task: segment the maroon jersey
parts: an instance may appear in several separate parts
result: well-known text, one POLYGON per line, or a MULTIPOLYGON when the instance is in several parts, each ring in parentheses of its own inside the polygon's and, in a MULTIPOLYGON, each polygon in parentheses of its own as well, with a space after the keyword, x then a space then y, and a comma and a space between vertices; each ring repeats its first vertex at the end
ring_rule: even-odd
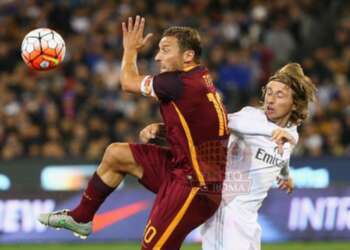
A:
POLYGON ((169 72, 160 74, 153 77, 153 86, 154 92, 160 101, 160 109, 165 125, 167 131, 166 136, 171 148, 173 158, 172 162, 175 167, 172 171, 178 177, 189 179, 202 186, 206 185, 210 182, 222 182, 224 177, 226 161, 226 150, 228 134, 227 123, 227 114, 217 93, 207 69, 202 66, 197 66, 187 71, 169 72))

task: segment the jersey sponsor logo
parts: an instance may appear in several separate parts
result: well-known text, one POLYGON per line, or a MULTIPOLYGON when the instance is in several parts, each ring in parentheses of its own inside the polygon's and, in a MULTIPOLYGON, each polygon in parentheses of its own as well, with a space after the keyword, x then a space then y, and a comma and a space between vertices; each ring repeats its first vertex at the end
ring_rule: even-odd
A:
POLYGON ((274 155, 267 153, 264 149, 260 148, 259 147, 255 156, 255 158, 261 161, 262 161, 267 164, 276 166, 281 167, 281 168, 287 164, 287 162, 286 161, 279 158, 274 155))

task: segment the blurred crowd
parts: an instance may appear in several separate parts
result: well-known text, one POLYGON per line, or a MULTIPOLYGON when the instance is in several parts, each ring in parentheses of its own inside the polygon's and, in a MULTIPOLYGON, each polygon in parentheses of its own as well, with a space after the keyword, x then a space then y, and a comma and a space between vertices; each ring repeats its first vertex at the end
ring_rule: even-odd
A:
POLYGON ((208 67, 223 97, 228 111, 233 112, 246 105, 259 105, 262 87, 273 72, 286 63, 293 61, 299 62, 318 87, 318 101, 310 107, 310 119, 300 128, 301 138, 294 154, 304 156, 336 155, 350 155, 350 2, 338 0, 273 0, 269 1, 249 0, 193 0, 141 1, 123 0, 119 1, 105 0, 25 0, 1 0, 0 6, 0 159, 4 160, 25 157, 82 157, 93 160, 99 159, 109 143, 117 141, 138 141, 138 134, 141 128, 153 121, 160 121, 156 103, 145 98, 122 93, 119 82, 122 47, 121 24, 127 17, 142 14, 146 19, 146 32, 154 32, 153 42, 144 48, 139 58, 140 72, 157 73, 158 66, 154 58, 162 31, 171 25, 188 25, 198 28, 202 36, 203 48, 203 64, 208 67), (52 72, 40 73, 28 69, 21 60, 20 53, 21 42, 26 33, 37 27, 50 27, 60 33, 66 42, 67 52, 64 64, 52 72))

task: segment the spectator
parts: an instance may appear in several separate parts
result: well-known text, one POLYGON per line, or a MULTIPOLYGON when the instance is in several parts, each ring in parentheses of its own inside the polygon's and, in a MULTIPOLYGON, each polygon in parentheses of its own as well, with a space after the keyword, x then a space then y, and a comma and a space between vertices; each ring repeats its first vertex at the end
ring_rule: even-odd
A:
POLYGON ((311 117, 302 130, 300 141, 296 153, 300 155, 318 156, 323 154, 338 155, 350 154, 350 116, 348 111, 350 106, 350 20, 347 16, 350 6, 346 1, 238 1, 233 4, 229 1, 174 1, 170 0, 159 2, 150 0, 134 2, 127 1, 88 1, 45 1, 37 0, 27 1, 14 0, 0 2, 0 116, 0 159, 12 159, 22 157, 84 157, 90 159, 99 159, 109 142, 137 140, 138 131, 149 122, 159 120, 159 116, 152 102, 140 98, 136 99, 119 91, 119 76, 122 44, 120 22, 136 12, 146 15, 147 31, 155 34, 154 43, 144 48, 139 70, 157 72, 157 65, 153 59, 153 51, 161 30, 171 25, 196 25, 202 33, 204 49, 203 61, 213 70, 212 77, 224 96, 228 111, 232 112, 247 104, 259 105, 259 90, 276 68, 289 61, 298 61, 302 64, 306 72, 318 86, 318 103, 311 107, 311 117), (67 47, 66 61, 57 69, 46 73, 33 72, 24 65, 19 56, 20 40, 32 29, 46 26, 55 29, 64 37, 67 47))

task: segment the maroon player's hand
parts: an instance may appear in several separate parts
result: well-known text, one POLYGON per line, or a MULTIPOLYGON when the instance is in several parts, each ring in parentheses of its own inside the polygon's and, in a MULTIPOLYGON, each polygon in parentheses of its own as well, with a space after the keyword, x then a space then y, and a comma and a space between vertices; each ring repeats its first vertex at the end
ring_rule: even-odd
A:
POLYGON ((142 47, 146 45, 152 36, 152 33, 148 34, 144 37, 145 18, 138 16, 136 16, 134 21, 132 17, 129 17, 127 23, 125 22, 122 23, 123 37, 123 46, 125 50, 134 49, 138 50, 142 48, 142 47))
POLYGON ((154 139, 157 137, 163 137, 164 135, 164 124, 162 123, 153 123, 147 126, 143 129, 141 131, 139 134, 139 139, 140 137, 141 142, 146 143, 150 141, 148 140, 154 139))

